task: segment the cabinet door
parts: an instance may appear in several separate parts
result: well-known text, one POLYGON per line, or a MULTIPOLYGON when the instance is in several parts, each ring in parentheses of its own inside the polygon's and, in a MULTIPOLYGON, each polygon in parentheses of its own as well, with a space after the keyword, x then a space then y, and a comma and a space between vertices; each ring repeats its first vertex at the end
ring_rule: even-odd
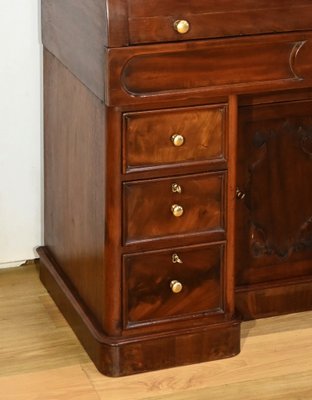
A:
POLYGON ((241 108, 239 120, 238 166, 237 232, 236 247, 237 286, 241 286, 250 284, 302 277, 312 274, 312 101, 300 101, 241 108))

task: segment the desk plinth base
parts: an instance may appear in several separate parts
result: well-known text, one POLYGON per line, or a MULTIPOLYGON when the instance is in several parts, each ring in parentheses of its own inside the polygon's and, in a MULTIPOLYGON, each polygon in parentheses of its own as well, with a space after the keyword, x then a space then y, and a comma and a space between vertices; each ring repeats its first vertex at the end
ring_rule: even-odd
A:
POLYGON ((281 281, 273 283, 259 284, 236 288, 235 299, 237 311, 243 320, 249 320, 306 311, 312 310, 312 278, 308 277, 295 280, 281 281))
POLYGON ((70 289, 65 280, 43 246, 38 251, 40 258, 40 278, 58 307, 68 322, 99 371, 105 375, 115 377, 203 362, 234 356, 240 352, 240 321, 232 321, 215 325, 180 330, 127 338, 120 337, 116 338, 107 336, 91 321, 85 308, 70 289))

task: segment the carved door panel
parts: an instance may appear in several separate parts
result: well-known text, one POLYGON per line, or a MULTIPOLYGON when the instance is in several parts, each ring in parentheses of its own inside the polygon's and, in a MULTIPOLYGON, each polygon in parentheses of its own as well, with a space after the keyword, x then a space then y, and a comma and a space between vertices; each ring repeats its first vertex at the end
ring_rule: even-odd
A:
POLYGON ((237 217, 236 256, 237 282, 238 286, 262 282, 268 282, 284 279, 289 279, 312 275, 312 101, 289 102, 241 108, 239 121, 238 160, 238 174, 237 178, 239 191, 237 202, 237 217))

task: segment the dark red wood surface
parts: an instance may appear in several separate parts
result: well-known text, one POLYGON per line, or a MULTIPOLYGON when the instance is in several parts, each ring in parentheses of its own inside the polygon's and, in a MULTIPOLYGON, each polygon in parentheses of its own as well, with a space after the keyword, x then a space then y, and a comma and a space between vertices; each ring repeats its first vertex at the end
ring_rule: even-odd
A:
POLYGON ((44 147, 45 159, 44 163, 45 179, 44 183, 45 191, 45 215, 44 219, 45 229, 45 242, 52 254, 94 315, 102 325, 104 324, 103 307, 105 295, 103 279, 98 278, 103 276, 104 258, 103 246, 105 238, 104 225, 105 221, 104 206, 105 193, 104 186, 104 179, 105 167, 103 154, 104 150, 104 110, 98 99, 76 80, 69 71, 61 67, 57 59, 49 53, 45 51, 45 132, 44 147), (70 98, 67 93, 76 93, 70 98))
POLYGON ((226 178, 224 173, 210 173, 205 174, 175 177, 145 181, 128 182, 124 184, 123 190, 124 196, 124 243, 148 240, 160 237, 166 239, 171 236, 187 234, 197 235, 214 231, 225 232, 225 192, 226 178), (171 208, 174 204, 183 207, 183 215, 179 217, 174 216, 171 208), (178 184, 181 188, 181 193, 172 193, 172 184, 178 184))
POLYGON ((174 163, 178 165, 200 163, 212 164, 214 169, 226 162, 227 155, 226 140, 227 118, 227 105, 216 105, 218 106, 204 107, 180 108, 178 109, 124 114, 124 172, 139 171, 154 168, 167 168, 174 163), (185 143, 179 147, 174 146, 171 139, 176 134, 182 135, 185 143))
POLYGON ((231 36, 251 35, 280 32, 290 32, 310 29, 312 20, 312 6, 310 0, 239 0, 235 1, 229 0, 199 0, 195 1, 181 0, 177 1, 155 0, 150 1, 138 0, 129 0, 129 43, 168 42, 231 36), (180 34, 174 30, 174 21, 183 19, 189 21, 190 29, 186 34, 180 34))
POLYGON ((40 257, 40 275, 41 279, 84 347, 100 372, 111 377, 117 377, 149 371, 215 360, 234 356, 240 352, 240 324, 236 321, 228 321, 211 325, 193 326, 177 330, 166 330, 147 336, 146 333, 126 338, 116 338, 105 335, 92 318, 89 311, 75 294, 74 289, 61 271, 59 271, 55 262, 43 247, 38 250, 40 257))
POLYGON ((45 247, 40 249, 41 278, 99 370, 112 377, 232 356, 239 352, 239 325, 237 313, 247 319, 312 309, 312 297, 312 132, 312 5, 310 0, 244 0, 152 1, 132 0, 42 0, 45 90, 45 247), (173 22, 184 18, 190 22, 190 31, 182 36, 173 29, 173 22), (180 281, 183 287, 181 293, 173 293, 170 286, 172 280, 180 281), (173 134, 183 135, 184 143, 179 147, 172 145, 173 134), (183 215, 175 217, 170 209, 173 204, 183 206, 183 215), (175 252, 183 263, 171 262, 175 252), (180 187, 180 191, 172 191, 174 184, 180 187))
POLYGON ((171 317, 185 318, 192 314, 192 319, 197 314, 209 314, 224 313, 224 302, 223 298, 224 288, 222 281, 224 275, 223 271, 224 259, 224 245, 211 245, 188 248, 175 248, 168 251, 153 252, 126 256, 124 260, 124 272, 125 324, 131 326, 141 322, 151 322, 167 320, 171 317), (175 279, 183 285, 180 293, 173 293, 169 284, 175 279), (171 257, 176 254, 182 262, 173 262, 171 257))
POLYGON ((238 155, 238 188, 247 195, 243 199, 238 201, 237 226, 237 286, 261 282, 271 282, 277 279, 289 279, 312 274, 312 146, 312 101, 299 101, 295 102, 242 108, 240 113, 238 155))
POLYGON ((118 105, 143 104, 152 100, 159 101, 169 98, 173 99, 186 96, 237 94, 304 87, 310 86, 312 81, 312 34, 307 32, 292 34, 284 34, 256 36, 228 39, 205 41, 193 41, 191 48, 188 42, 150 46, 138 46, 131 48, 108 49, 105 55, 105 66, 107 74, 107 81, 106 100, 107 104, 118 105))

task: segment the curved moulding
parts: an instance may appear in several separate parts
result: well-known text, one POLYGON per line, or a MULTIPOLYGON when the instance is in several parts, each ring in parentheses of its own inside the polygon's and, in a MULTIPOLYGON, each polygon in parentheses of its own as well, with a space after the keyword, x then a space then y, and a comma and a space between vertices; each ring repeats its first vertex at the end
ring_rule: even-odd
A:
POLYGON ((109 51, 108 56, 109 81, 110 95, 107 99, 108 104, 127 104, 150 101, 151 97, 155 99, 212 92, 217 95, 227 95, 231 93, 243 93, 301 87, 311 84, 312 76, 312 50, 311 46, 312 34, 283 34, 278 35, 219 40, 150 46, 141 46, 123 49, 113 49, 109 51))

